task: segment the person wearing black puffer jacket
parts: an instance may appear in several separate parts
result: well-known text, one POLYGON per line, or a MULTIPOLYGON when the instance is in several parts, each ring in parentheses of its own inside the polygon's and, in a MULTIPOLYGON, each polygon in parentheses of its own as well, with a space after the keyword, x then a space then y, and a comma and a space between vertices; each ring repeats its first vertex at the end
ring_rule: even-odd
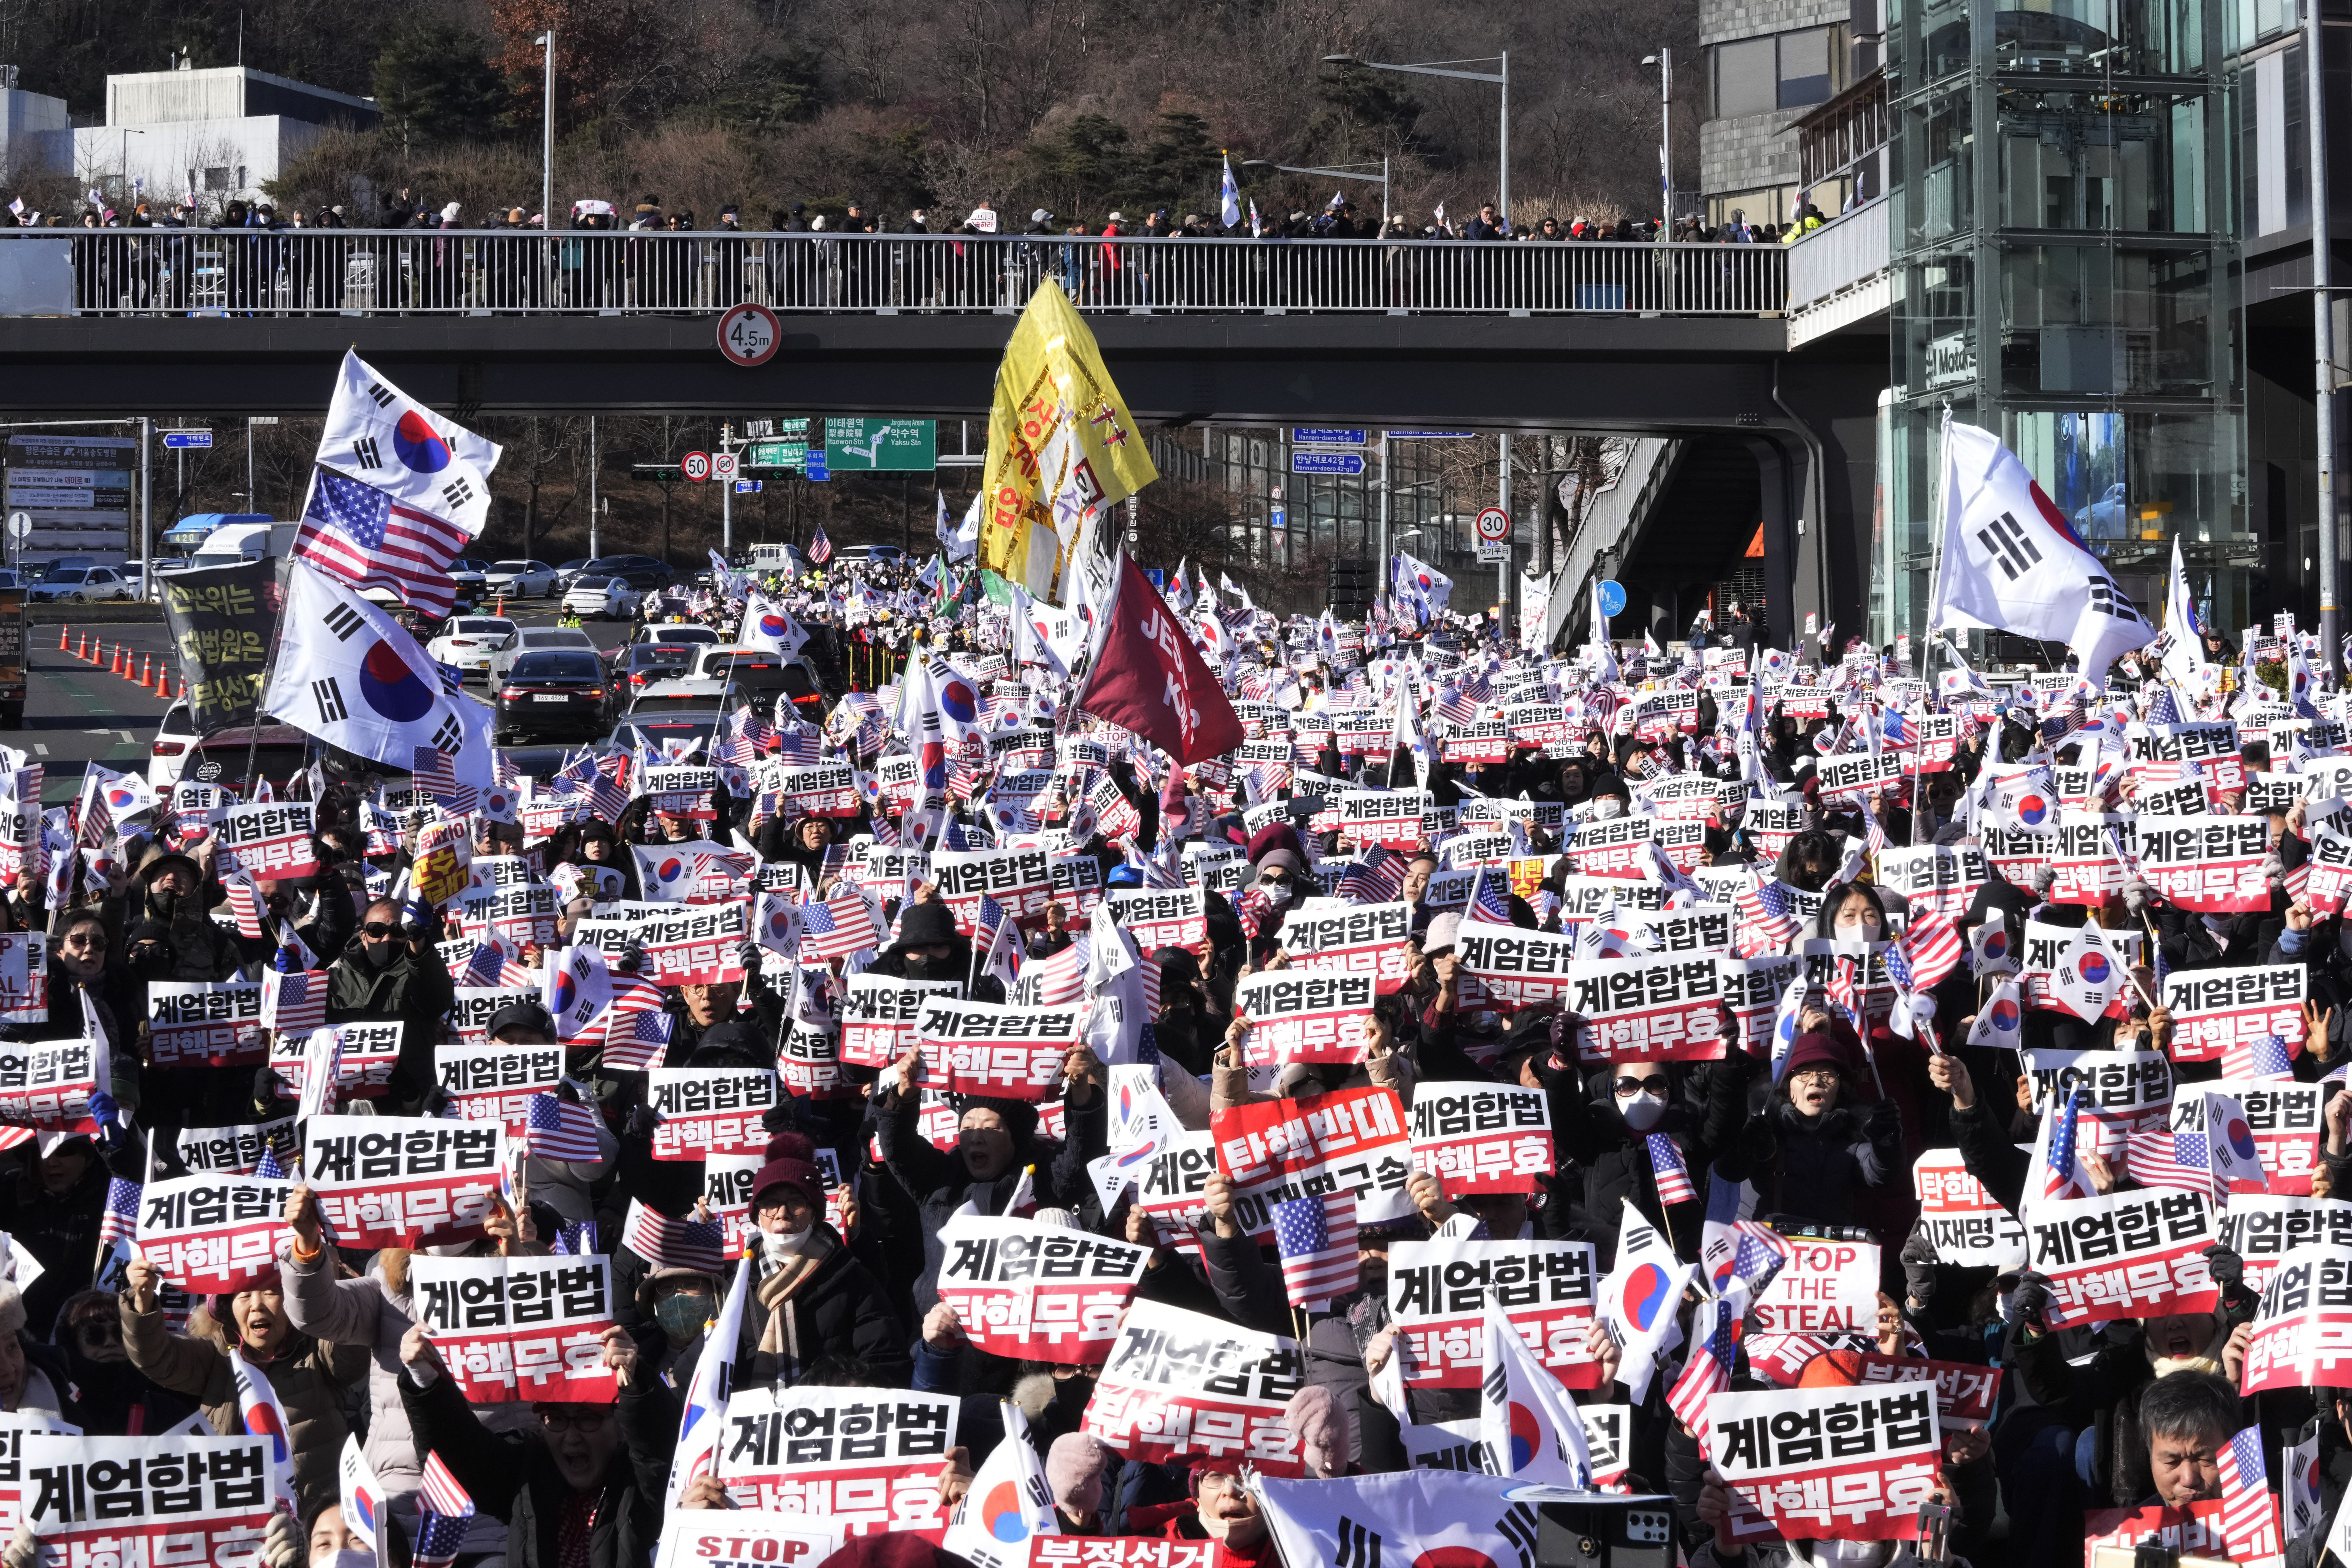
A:
POLYGON ((1038 1205, 1065 1207, 1075 1213, 1099 1203, 1087 1170, 1087 1162, 1107 1153, 1107 1069, 1083 1043, 1069 1051, 1065 1060, 1066 1137, 1060 1143, 1036 1139, 1037 1105, 1018 1100, 961 1096, 958 1145, 951 1152, 936 1150, 920 1130, 915 1076, 922 1057, 919 1047, 908 1051, 877 1080, 866 1111, 866 1134, 877 1141, 887 1170, 919 1209, 919 1230, 923 1238, 923 1268, 913 1288, 913 1311, 925 1315, 937 1299, 937 1278, 944 1250, 939 1234, 952 1214, 970 1201, 984 1215, 1002 1215, 1027 1169, 1038 1205))
POLYGON ((737 1387, 753 1382, 789 1386, 802 1383, 820 1363, 861 1362, 877 1385, 904 1386, 913 1373, 908 1325, 901 1322, 878 1279, 824 1220, 824 1184, 804 1138, 786 1133, 771 1142, 772 1155, 754 1178, 751 1211, 760 1247, 752 1296, 745 1301, 735 1361, 737 1387))
POLYGON ((1893 1100, 1882 1099, 1863 1107, 1848 1103, 1857 1089, 1868 1082, 1868 1070, 1853 1045, 1831 1034, 1826 1016, 1811 1009, 1762 1107, 1711 1167, 1717 1178, 1754 1183, 1763 1215, 1783 1215, 1823 1225, 1855 1225, 1855 1194, 1905 1176, 1900 1111, 1893 1100))

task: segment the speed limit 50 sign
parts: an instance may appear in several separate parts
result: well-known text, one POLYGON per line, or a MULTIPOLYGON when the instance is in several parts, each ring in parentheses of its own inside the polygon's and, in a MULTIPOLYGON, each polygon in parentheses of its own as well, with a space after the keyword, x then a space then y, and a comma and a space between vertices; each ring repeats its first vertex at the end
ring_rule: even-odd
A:
POLYGON ((744 303, 732 306, 718 321, 718 340, 720 352, 730 363, 746 367, 761 365, 774 355, 782 340, 778 322, 772 311, 757 304, 744 303))
POLYGON ((680 466, 684 478, 690 482, 704 482, 711 477, 711 462, 709 454, 699 451, 693 451, 685 455, 681 460, 680 466))

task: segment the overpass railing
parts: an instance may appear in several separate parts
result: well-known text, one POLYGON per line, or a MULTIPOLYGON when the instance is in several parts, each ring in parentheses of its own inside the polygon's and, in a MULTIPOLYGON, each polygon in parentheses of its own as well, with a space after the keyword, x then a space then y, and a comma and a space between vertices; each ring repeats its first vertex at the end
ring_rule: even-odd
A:
POLYGON ((1016 312, 1049 279, 1086 310, 1192 313, 1362 313, 1761 315, 1786 308, 1788 260, 1780 247, 1755 245, 1426 241, 698 233, 185 229, 0 230, 0 314, 130 315, 341 313, 378 314, 693 314, 754 301, 782 312, 1016 312))

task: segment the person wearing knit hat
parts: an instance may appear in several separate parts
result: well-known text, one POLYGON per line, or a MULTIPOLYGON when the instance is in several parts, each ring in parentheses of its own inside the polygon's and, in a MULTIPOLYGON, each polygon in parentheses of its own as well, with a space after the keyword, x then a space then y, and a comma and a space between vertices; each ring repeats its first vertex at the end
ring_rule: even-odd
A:
POLYGON ((1104 1534, 1104 1476, 1111 1452, 1099 1437, 1085 1432, 1066 1432, 1056 1437, 1044 1461, 1045 1477, 1058 1512, 1063 1534, 1104 1534))
POLYGON ((756 1234, 753 1296, 745 1302, 736 1362, 739 1380, 803 1382, 821 1362, 862 1363, 857 1381, 902 1386, 912 1373, 905 1330, 879 1281, 824 1220, 826 1185, 806 1136, 786 1131, 770 1139, 767 1161, 753 1177, 750 1215, 756 1234))
POLYGON ((1717 1177, 1754 1183, 1765 1208, 1827 1226, 1855 1224, 1856 1199, 1864 1190, 1903 1181, 1908 1167, 1901 1113, 1895 1099, 1876 1095, 1870 1066, 1848 1024, 1810 1005, 1760 1112, 1749 1118, 1713 1166, 1717 1177))

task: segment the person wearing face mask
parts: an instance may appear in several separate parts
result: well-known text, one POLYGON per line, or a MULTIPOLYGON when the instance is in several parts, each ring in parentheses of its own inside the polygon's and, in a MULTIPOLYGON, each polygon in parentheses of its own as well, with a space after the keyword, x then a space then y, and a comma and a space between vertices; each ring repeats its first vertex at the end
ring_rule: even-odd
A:
POLYGON ((793 1386, 816 1363, 833 1356, 855 1357, 865 1364, 877 1385, 906 1386, 913 1370, 907 1332, 878 1280, 824 1219, 824 1184, 806 1138, 787 1132, 770 1140, 768 1160, 754 1177, 751 1213, 758 1234, 752 1297, 745 1302, 735 1362, 737 1387, 754 1382, 793 1386))
POLYGON ((1627 816, 1630 809, 1631 793, 1623 779, 1613 773, 1601 778, 1593 784, 1589 798, 1592 818, 1599 820, 1609 820, 1627 816))
POLYGON ((283 1283, 275 1269, 232 1295, 213 1298, 181 1335, 165 1327, 159 1290, 163 1272, 152 1262, 140 1258, 129 1264, 117 1316, 130 1363, 159 1385, 196 1400, 215 1431, 238 1431, 238 1393, 228 1352, 233 1349, 267 1377, 286 1411, 299 1511, 309 1515, 339 1497, 338 1465, 348 1430, 345 1411, 347 1393, 365 1377, 369 1360, 364 1347, 320 1342, 296 1329, 285 1310, 283 1283))
POLYGON ((400 1394, 418 1450, 436 1454, 483 1514, 505 1522, 507 1568, 633 1568, 647 1560, 656 1544, 680 1413, 680 1400, 662 1379, 642 1371, 635 1347, 621 1328, 605 1330, 602 1358, 619 1381, 618 1398, 614 1405, 543 1401, 530 1406, 530 1423, 510 1433, 490 1430, 462 1394, 421 1327, 411 1327, 401 1341, 400 1394))
POLYGON ((978 1000, 1002 1001, 1003 993, 1000 981, 985 974, 973 975, 975 955, 970 940, 961 934, 950 907, 932 897, 902 909, 896 940, 878 954, 867 972, 913 981, 954 981, 967 985, 966 996, 978 1000))
POLYGON ((371 902, 355 934, 330 967, 326 1022, 398 1021, 404 1025, 401 1055, 391 1074, 388 1110, 416 1106, 435 1083, 431 1058, 442 1019, 455 1002, 453 984, 426 924, 416 923, 411 914, 422 907, 425 920, 436 927, 439 920, 429 907, 414 906, 407 911, 389 898, 371 902))
POLYGON ((724 1287, 719 1278, 689 1267, 666 1263, 648 1271, 636 1287, 634 1299, 648 1327, 637 1334, 640 1363, 649 1375, 658 1376, 681 1393, 690 1387, 696 1366, 707 1342, 707 1331, 718 1315, 724 1287))
POLYGON ((223 982, 234 977, 244 961, 235 934, 208 919, 211 884, 194 858, 155 844, 142 859, 122 903, 110 913, 110 927, 120 931, 141 918, 162 921, 172 933, 173 962, 169 973, 154 977, 175 982, 223 982))

